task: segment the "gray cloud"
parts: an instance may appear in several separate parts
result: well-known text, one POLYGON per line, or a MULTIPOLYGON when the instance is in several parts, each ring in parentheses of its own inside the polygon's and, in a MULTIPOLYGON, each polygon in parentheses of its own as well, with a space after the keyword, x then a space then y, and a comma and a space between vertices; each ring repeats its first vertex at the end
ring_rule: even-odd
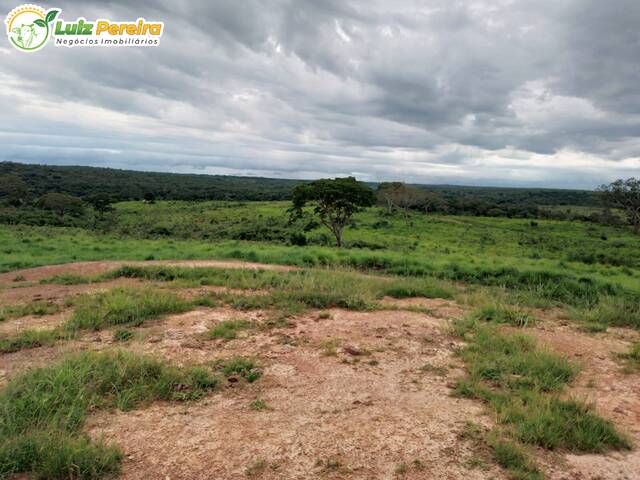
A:
MULTIPOLYGON (((640 171, 640 33, 640 4, 635 0, 436 0, 283 0, 151 1, 66 1, 42 5, 62 7, 64 18, 158 19, 165 21, 166 31, 158 48, 61 48, 50 45, 32 56, 16 52, 6 43, 0 45, 0 138, 1 160, 63 164, 82 164, 165 171, 202 172, 309 178, 321 176, 353 174, 368 180, 402 179, 410 182, 581 187, 590 188, 617 177, 635 175, 640 171)), ((0 8, 7 12, 17 5, 0 0, 0 8)))

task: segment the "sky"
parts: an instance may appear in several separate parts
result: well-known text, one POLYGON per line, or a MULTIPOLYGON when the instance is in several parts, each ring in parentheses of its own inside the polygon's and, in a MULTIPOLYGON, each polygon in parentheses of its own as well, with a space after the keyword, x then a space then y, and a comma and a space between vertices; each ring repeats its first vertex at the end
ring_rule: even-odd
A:
MULTIPOLYGON (((350 175, 366 181, 403 181, 411 183, 576 188, 593 188, 618 178, 640 176, 640 0, 211 0, 63 1, 39 3, 45 8, 61 7, 63 19, 160 20, 166 25, 159 47, 69 48, 50 45, 30 55, 15 50, 4 36, 0 41, 0 161, 62 165, 86 165, 140 170, 314 179, 350 175)), ((0 0, 2 17, 18 4, 0 0)))

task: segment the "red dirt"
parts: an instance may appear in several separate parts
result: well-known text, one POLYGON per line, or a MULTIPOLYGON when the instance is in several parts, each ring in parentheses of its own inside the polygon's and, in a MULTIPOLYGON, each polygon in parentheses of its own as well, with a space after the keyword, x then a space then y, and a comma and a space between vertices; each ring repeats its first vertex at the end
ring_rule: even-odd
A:
MULTIPOLYGON (((86 425, 87 433, 114 441, 124 450, 123 479, 245 479, 249 473, 260 479, 495 479, 508 478, 498 467, 473 468, 471 461, 476 455, 472 444, 457 437, 468 420, 492 426, 487 410, 478 402, 450 397, 450 385, 465 372, 454 353, 460 343, 450 335, 448 319, 461 317, 466 310, 452 301, 421 299, 383 300, 393 310, 368 312, 331 310, 329 319, 319 319, 318 311, 292 320, 293 326, 286 328, 244 330, 235 341, 210 340, 203 334, 219 321, 242 318, 263 324, 270 312, 240 312, 229 308, 201 309, 149 322, 136 330, 138 337, 124 344, 113 342, 113 329, 85 334, 80 339, 41 348, 0 355, 0 385, 25 369, 52 364, 71 352, 119 348, 159 356, 181 365, 202 364, 235 356, 255 357, 265 373, 255 384, 226 387, 202 400, 191 404, 159 403, 131 412, 93 412, 86 425), (270 409, 255 412, 248 405, 257 398, 264 400, 270 409), (411 463, 418 459, 422 469, 411 463)), ((585 334, 550 313, 538 312, 543 319, 525 331, 539 338, 540 343, 565 354, 583 366, 568 394, 595 401, 597 410, 640 446, 640 372, 625 374, 617 354, 627 351, 633 341, 640 340, 640 333, 618 328, 596 335, 585 334)), ((290 268, 237 262, 87 262, 79 264, 44 267, 0 275, 0 302, 21 303, 40 300, 61 304, 66 297, 138 281, 125 279, 99 284, 70 286, 42 285, 9 288, 64 273, 95 275, 125 264, 172 264, 234 268, 290 268), (11 281, 19 274, 25 278, 24 282, 11 281)), ((541 454, 538 458, 549 478, 556 480, 640 480, 640 452, 597 455, 541 454)), ((0 325, 0 334, 27 328, 49 328, 58 324, 67 312, 55 315, 8 320, 0 325)), ((218 289, 213 286, 176 291, 187 297, 218 289)))

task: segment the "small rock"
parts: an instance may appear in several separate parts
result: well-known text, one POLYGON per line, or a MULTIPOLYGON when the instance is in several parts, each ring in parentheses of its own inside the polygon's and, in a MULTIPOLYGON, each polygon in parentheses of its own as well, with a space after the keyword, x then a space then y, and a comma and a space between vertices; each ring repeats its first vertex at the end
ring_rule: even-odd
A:
POLYGON ((345 346, 343 349, 344 352, 353 356, 358 356, 362 354, 361 351, 354 347, 350 346, 345 346))
POLYGON ((229 383, 237 383, 239 380, 240 379, 236 376, 231 376, 227 378, 227 379, 229 383))

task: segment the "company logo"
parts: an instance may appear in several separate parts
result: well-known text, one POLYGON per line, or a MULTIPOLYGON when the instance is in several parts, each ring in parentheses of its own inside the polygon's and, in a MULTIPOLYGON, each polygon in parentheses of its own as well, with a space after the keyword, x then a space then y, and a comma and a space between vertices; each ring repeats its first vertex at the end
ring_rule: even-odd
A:
POLYGON ((52 29, 51 24, 59 13, 60 9, 53 9, 46 11, 42 8, 35 5, 21 5, 11 11, 5 20, 9 40, 12 45, 19 50, 26 52, 33 52, 39 50, 44 47, 50 38, 52 29))
POLYGON ((126 22, 117 22, 107 19, 98 19, 90 21, 81 16, 74 21, 67 22, 60 17, 61 9, 55 8, 46 11, 38 6, 29 4, 19 6, 11 11, 5 20, 9 41, 18 50, 26 52, 33 52, 43 48, 51 38, 55 46, 102 46, 106 47, 121 46, 158 46, 164 29, 164 22, 149 22, 142 18, 126 22))

